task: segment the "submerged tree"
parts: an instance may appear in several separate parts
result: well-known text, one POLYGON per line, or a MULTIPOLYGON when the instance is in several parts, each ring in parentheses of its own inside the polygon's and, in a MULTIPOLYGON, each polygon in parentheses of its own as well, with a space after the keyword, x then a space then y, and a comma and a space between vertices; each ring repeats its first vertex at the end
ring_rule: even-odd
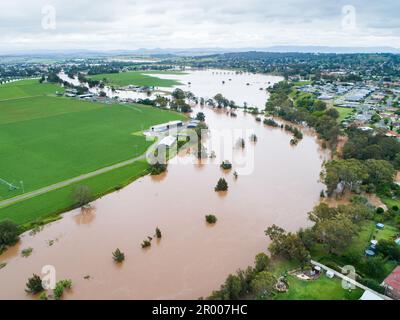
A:
POLYGON ((151 241, 149 240, 144 240, 141 245, 143 247, 141 248, 146 248, 151 246, 151 241))
POLYGON ((30 279, 29 277, 27 284, 26 282, 26 287, 25 291, 32 294, 36 294, 41 292, 44 290, 40 276, 33 274, 33 275, 30 279))
POLYGON ((256 134, 252 134, 250 137, 250 141, 253 142, 257 142, 258 138, 256 134))
POLYGON ((243 138, 239 138, 237 142, 237 146, 241 148, 245 148, 245 140, 243 138))
POLYGON ((161 231, 157 226, 155 233, 156 238, 161 239, 162 235, 161 231))
POLYGON ((227 191, 228 189, 228 185, 227 181, 223 178, 220 178, 215 188, 215 191, 227 191))
POLYGON ((206 215, 205 218, 207 222, 207 223, 211 224, 215 224, 217 221, 217 220, 216 216, 209 214, 211 215, 206 215))
POLYGON ((68 280, 61 280, 56 283, 56 286, 54 290, 53 291, 55 300, 61 300, 62 297, 65 290, 70 290, 72 286, 72 280, 68 280))
POLYGON ((157 163, 154 164, 150 166, 150 174, 153 175, 158 175, 166 171, 167 169, 167 164, 165 164, 157 162, 157 163))
POLYGON ((114 261, 118 262, 119 263, 123 262, 125 260, 125 256, 123 252, 118 248, 113 252, 113 257, 114 261))
POLYGON ((204 122, 205 120, 205 116, 203 112, 198 112, 196 116, 196 120, 204 122))

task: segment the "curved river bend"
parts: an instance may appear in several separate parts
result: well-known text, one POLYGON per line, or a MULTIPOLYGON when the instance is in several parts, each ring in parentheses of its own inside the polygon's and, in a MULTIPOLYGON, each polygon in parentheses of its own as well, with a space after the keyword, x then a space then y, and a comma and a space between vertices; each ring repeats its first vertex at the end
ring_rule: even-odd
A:
MULTIPOLYGON (((235 180, 231 172, 221 172, 219 159, 210 160, 209 164, 199 165, 192 155, 179 154, 180 159, 190 160, 188 164, 170 164, 166 174, 155 177, 147 176, 139 179, 120 191, 110 194, 94 202, 92 211, 83 213, 78 209, 64 214, 63 219, 45 226, 43 230, 35 235, 23 234, 20 243, 0 256, 0 262, 7 262, 6 267, 0 270, 0 299, 31 299, 24 291, 26 280, 34 273, 40 274, 43 265, 53 265, 56 269, 58 279, 72 278, 73 290, 65 295, 66 299, 193 299, 207 296, 223 282, 228 274, 252 264, 256 254, 267 249, 268 242, 263 230, 274 223, 293 231, 309 225, 307 214, 319 200, 319 192, 324 186, 318 181, 322 163, 329 155, 321 150, 314 135, 310 132, 304 132, 304 139, 294 148, 289 143, 291 136, 282 130, 264 127, 262 123, 256 122, 254 116, 238 111, 235 118, 229 116, 223 111, 196 107, 194 113, 204 111, 209 129, 251 129, 259 137, 256 144, 246 141, 246 151, 254 155, 254 169, 251 174, 241 175, 235 180), (145 250, 139 245, 148 236, 152 236, 157 225, 164 235, 160 241, 153 240, 151 248, 145 250), (229 185, 229 191, 223 197, 213 190, 219 177, 225 177, 229 185), (125 253, 126 259, 121 265, 114 264, 111 254, 118 247, 125 253), (215 226, 208 226, 203 217, 207 214, 214 214, 219 219, 215 226), (21 250, 28 247, 34 248, 30 257, 24 259, 20 254, 21 250), (50 239, 55 242, 49 247, 50 239)), ((187 84, 181 87, 199 96, 210 97, 219 92, 240 104, 245 101, 249 104, 262 108, 267 98, 265 91, 258 90, 279 81, 279 77, 246 74, 238 75, 225 71, 194 71, 189 74, 169 77, 177 77, 187 84)), ((236 149, 234 153, 244 152, 236 149)))

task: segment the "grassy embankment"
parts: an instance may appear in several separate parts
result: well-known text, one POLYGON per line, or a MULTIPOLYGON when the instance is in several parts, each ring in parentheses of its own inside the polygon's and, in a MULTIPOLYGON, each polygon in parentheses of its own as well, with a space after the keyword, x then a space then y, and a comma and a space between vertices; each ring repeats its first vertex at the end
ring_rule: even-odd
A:
MULTIPOLYGON (((7 84, 0 87, 0 143, 2 147, 0 151, 0 177, 18 186, 20 181, 24 181, 25 193, 111 165, 143 154, 153 141, 147 141, 141 132, 152 125, 178 119, 184 119, 184 115, 140 105, 108 105, 52 96, 56 90, 60 91, 60 87, 49 84, 39 84, 36 79, 7 84)), ((20 224, 24 224, 70 208, 74 205, 71 195, 72 185, 34 198, 22 201, 7 207, 0 208, 0 219, 9 218, 20 224)), ((92 189, 94 195, 98 196, 126 183, 145 173, 147 166, 143 163, 136 163, 84 181, 79 184, 88 184, 92 189)), ((11 192, 3 183, 0 187, 0 200, 10 198, 21 194, 21 188, 11 192)))
POLYGON ((183 74, 183 72, 175 71, 128 71, 130 72, 125 72, 105 74, 101 74, 90 76, 88 77, 94 80, 101 80, 106 79, 106 84, 114 86, 124 86, 131 85, 144 86, 167 87, 171 87, 182 84, 178 81, 169 79, 162 79, 155 76, 151 76, 151 74, 164 74, 168 75, 183 74))
POLYGON ((347 118, 350 115, 354 113, 354 109, 350 108, 336 107, 334 108, 339 112, 339 116, 338 121, 341 122, 347 118))

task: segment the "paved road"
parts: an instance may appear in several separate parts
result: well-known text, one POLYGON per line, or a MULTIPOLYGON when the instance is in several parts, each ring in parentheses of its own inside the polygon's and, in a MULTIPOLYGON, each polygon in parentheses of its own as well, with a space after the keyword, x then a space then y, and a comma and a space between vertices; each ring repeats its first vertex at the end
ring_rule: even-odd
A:
POLYGON ((391 298, 377 292, 361 284, 355 280, 346 276, 341 273, 326 266, 316 261, 312 260, 311 259, 311 264, 318 266, 327 271, 331 271, 334 275, 363 290, 367 291, 367 290, 371 292, 385 300, 392 300, 391 298))
POLYGON ((92 172, 75 177, 71 179, 67 180, 39 189, 26 193, 20 195, 9 199, 4 200, 0 202, 0 208, 3 207, 8 206, 17 202, 23 200, 30 198, 52 191, 72 184, 110 171, 133 163, 139 160, 145 159, 147 152, 146 153, 141 155, 141 156, 118 163, 92 172))

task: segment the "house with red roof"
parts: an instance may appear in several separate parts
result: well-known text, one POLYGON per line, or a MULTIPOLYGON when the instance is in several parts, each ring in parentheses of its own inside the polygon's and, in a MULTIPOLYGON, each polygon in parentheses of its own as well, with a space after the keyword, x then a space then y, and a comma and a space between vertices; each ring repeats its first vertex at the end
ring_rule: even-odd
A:
POLYGON ((394 137, 398 139, 400 139, 400 134, 399 134, 396 132, 392 131, 388 131, 386 134, 387 137, 394 137))
POLYGON ((400 266, 397 266, 387 278, 383 281, 382 285, 385 289, 385 294, 395 299, 400 299, 400 266))

